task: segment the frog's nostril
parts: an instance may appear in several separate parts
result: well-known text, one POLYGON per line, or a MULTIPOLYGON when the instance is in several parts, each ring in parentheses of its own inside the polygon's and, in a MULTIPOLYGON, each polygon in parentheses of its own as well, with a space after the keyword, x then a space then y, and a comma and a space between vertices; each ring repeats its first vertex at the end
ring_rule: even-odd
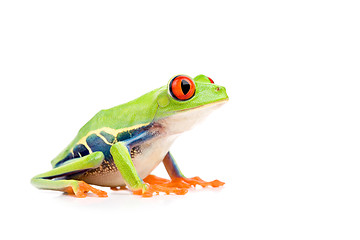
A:
POLYGON ((218 87, 216 87, 215 91, 219 91, 221 89, 218 87))

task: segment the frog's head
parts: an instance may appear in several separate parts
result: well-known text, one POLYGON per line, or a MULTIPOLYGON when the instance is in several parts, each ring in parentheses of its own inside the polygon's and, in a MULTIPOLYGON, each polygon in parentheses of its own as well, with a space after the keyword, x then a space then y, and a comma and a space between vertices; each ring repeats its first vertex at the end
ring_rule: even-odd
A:
POLYGON ((211 112, 219 107, 229 99, 226 92, 225 87, 215 84, 212 79, 203 75, 199 75, 193 79, 185 75, 177 75, 170 79, 170 80, 166 86, 160 88, 160 92, 157 98, 158 109, 154 121, 163 120, 167 123, 175 124, 179 125, 179 131, 181 132, 186 130, 206 117, 211 112))

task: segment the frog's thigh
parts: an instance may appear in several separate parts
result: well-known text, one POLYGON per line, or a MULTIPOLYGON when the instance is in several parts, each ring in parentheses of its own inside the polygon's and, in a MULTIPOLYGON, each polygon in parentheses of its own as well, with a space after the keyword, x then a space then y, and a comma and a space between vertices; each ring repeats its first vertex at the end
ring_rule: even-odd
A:
POLYGON ((184 177, 184 176, 180 170, 180 169, 172 155, 171 155, 169 151, 164 158, 163 161, 163 163, 171 179, 182 177, 184 177))
POLYGON ((110 152, 113 158, 115 164, 122 176, 126 184, 130 189, 135 190, 141 188, 144 184, 142 180, 139 176, 135 168, 133 163, 128 149, 125 145, 125 144, 121 142, 117 142, 111 147, 110 152))
POLYGON ((70 160, 72 161, 68 163, 36 176, 31 179, 31 183, 36 187, 42 189, 59 190, 63 191, 67 191, 69 187, 73 187, 72 188, 75 194, 79 186, 79 181, 75 180, 56 180, 55 178, 67 175, 79 171, 99 167, 104 159, 104 154, 101 152, 95 152, 86 156, 76 159, 70 160))

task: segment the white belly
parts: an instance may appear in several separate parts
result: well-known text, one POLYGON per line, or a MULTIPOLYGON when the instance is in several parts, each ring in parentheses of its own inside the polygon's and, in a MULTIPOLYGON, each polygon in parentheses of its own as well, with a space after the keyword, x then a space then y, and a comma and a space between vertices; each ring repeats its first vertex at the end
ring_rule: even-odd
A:
POLYGON ((161 137, 155 138, 149 141, 142 145, 143 149, 142 153, 135 157, 133 161, 135 167, 140 177, 144 178, 152 172, 162 161, 169 150, 176 137, 177 136, 173 136, 161 137))
MULTIPOLYGON (((149 175, 162 161, 169 150, 177 135, 173 135, 171 136, 162 136, 156 137, 146 142, 141 145, 141 153, 136 155, 133 159, 133 163, 137 172, 141 179, 142 179, 149 175)), ((99 175, 93 175, 87 176, 80 179, 90 184, 96 184, 94 185, 113 187, 122 186, 126 185, 124 180, 122 176, 119 171, 114 171, 99 175)))

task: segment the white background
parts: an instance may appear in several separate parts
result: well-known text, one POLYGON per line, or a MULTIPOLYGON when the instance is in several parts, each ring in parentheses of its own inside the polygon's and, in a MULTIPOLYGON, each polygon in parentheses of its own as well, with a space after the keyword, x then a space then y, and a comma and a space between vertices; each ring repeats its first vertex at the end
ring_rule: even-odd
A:
MULTIPOLYGON (((0 27, 1 181, 1 235, 9 239, 22 238, 55 239, 65 238, 106 239, 196 239, 360 239, 360 233, 360 127, 359 98, 360 64, 360 9, 358 1, 101 1, 73 1, 1 1, 0 6, 0 27), (194 130, 186 133, 173 145, 172 151, 186 176, 198 175, 207 180, 220 179, 227 184, 220 190, 205 189, 192 191, 184 196, 158 196, 146 199, 124 192, 111 192, 108 188, 109 197, 105 199, 93 197, 79 199, 52 191, 40 191, 30 185, 30 177, 51 169, 50 161, 73 139, 79 128, 98 111, 126 102, 167 83, 170 77, 180 73, 195 76, 201 72, 227 88, 230 101, 194 130)), ((165 172, 161 164, 154 172, 165 178, 165 172)))

